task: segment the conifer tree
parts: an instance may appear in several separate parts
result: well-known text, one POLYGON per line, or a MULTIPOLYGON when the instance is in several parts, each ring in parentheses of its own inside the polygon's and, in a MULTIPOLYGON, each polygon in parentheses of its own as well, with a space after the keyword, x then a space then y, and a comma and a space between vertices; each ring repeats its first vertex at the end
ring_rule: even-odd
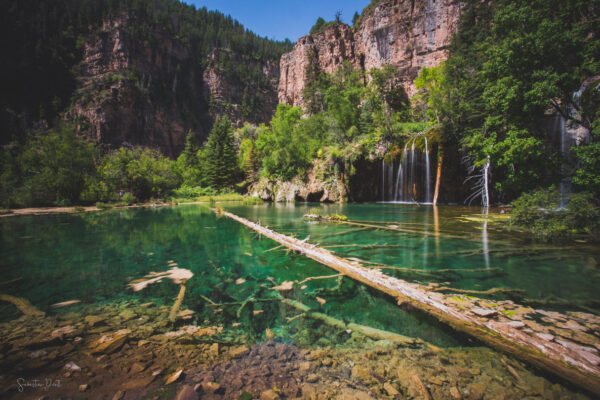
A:
POLYGON ((206 176, 208 184, 215 189, 224 189, 230 187, 235 183, 235 179, 237 172, 236 151, 231 123, 227 116, 217 117, 207 141, 205 150, 206 158, 206 176))

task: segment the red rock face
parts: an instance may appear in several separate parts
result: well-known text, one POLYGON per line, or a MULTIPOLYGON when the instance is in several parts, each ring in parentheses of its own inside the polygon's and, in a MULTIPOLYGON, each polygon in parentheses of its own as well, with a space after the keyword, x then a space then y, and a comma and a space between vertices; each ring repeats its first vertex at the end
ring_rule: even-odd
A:
POLYGON ((304 106, 303 91, 306 84, 305 75, 306 66, 312 60, 317 63, 323 72, 334 73, 344 61, 348 61, 355 67, 368 71, 373 68, 379 68, 386 63, 398 67, 398 81, 403 85, 409 96, 415 93, 414 80, 423 66, 431 67, 437 65, 446 58, 446 50, 453 34, 457 29, 460 13, 460 2, 456 0, 389 0, 380 2, 377 6, 365 13, 359 25, 355 29, 343 24, 331 26, 321 33, 300 38, 292 51, 283 55, 280 62, 281 75, 278 94, 280 102, 298 106, 304 106))
MULTIPOLYGON (((206 139, 216 115, 227 114, 235 125, 241 126, 244 120, 256 123, 267 122, 273 114, 277 104, 278 65, 269 63, 251 65, 260 69, 268 79, 267 85, 261 89, 261 113, 254 113, 250 118, 243 115, 242 108, 244 89, 239 82, 227 78, 218 68, 218 57, 227 50, 214 49, 207 57, 206 68, 202 69, 190 61, 191 53, 186 45, 170 39, 168 33, 154 32, 156 40, 150 44, 132 37, 129 28, 136 21, 124 16, 104 23, 99 32, 87 39, 78 69, 79 85, 74 96, 74 103, 64 117, 77 123, 78 133, 92 138, 106 147, 136 146, 158 148, 163 154, 173 157, 177 156, 184 147, 187 133, 192 128, 200 140, 206 139)), ((238 63, 244 62, 230 51, 228 55, 238 63)))

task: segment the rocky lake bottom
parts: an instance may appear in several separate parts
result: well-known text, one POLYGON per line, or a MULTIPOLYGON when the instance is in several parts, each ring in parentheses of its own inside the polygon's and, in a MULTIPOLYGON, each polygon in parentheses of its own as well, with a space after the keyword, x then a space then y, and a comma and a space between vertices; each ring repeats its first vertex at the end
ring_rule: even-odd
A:
MULTIPOLYGON (((183 206, 65 215, 11 217, 0 220, 1 293, 26 300, 45 314, 24 315, 8 302, 0 302, 0 399, 264 399, 588 399, 587 395, 571 385, 479 343, 407 307, 399 307, 394 300, 345 277, 312 278, 333 275, 329 269, 298 254, 291 253, 230 220, 216 217, 205 207, 183 206), (180 286, 167 279, 136 292, 130 286, 145 276, 176 267, 191 273, 176 320, 168 317, 180 286), (373 339, 347 327, 354 324, 416 339, 408 345, 373 339), (290 306, 290 302, 308 307, 321 318, 290 306), (323 317, 343 322, 343 327, 325 323, 323 317)), ((432 215, 429 208, 386 205, 325 206, 326 211, 346 214, 357 220, 399 221, 406 230, 395 232, 304 222, 301 217, 311 205, 233 207, 233 211, 281 231, 331 249, 345 257, 355 257, 400 268, 389 272, 413 282, 481 290, 502 286, 524 290, 528 297, 568 300, 596 308, 594 289, 598 283, 596 247, 570 245, 568 258, 562 257, 561 247, 534 246, 516 241, 492 223, 465 214, 474 210, 448 208, 432 215)))
POLYGON ((316 330, 300 329, 289 337, 278 337, 270 330, 266 330, 261 341, 250 341, 239 329, 189 324, 183 319, 172 325, 167 317, 169 307, 129 300, 98 305, 73 305, 45 317, 24 316, 0 325, 1 358, 0 395, 3 399, 44 398, 137 399, 314 399, 353 399, 362 400, 386 398, 481 399, 587 399, 585 395, 576 392, 525 367, 522 363, 482 346, 438 348, 404 348, 385 340, 373 341, 356 333, 346 334, 346 339, 331 341, 326 338, 337 336, 329 327, 321 326, 316 330))

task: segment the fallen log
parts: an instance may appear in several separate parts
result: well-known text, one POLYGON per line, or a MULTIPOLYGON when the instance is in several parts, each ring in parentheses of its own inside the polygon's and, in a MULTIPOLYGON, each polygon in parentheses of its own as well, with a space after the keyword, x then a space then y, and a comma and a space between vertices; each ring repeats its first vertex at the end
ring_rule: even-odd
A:
POLYGON ((432 292, 423 286, 383 274, 380 270, 366 268, 357 263, 338 257, 326 250, 313 245, 278 233, 229 212, 219 211, 222 215, 234 220, 283 245, 364 284, 396 298, 399 303, 410 305, 433 316, 457 330, 464 332, 482 341, 495 348, 522 359, 557 376, 600 396, 600 362, 592 353, 575 347, 547 340, 511 325, 510 320, 500 313, 495 314, 493 318, 480 317, 453 305, 442 293, 432 292))
POLYGON ((45 313, 39 310, 34 306, 27 300, 22 298, 4 294, 0 294, 0 301, 8 302, 12 304, 20 311, 24 314, 30 316, 45 316, 45 313))
POLYGON ((526 292, 520 289, 502 288, 492 288, 484 291, 460 289, 448 287, 444 287, 440 287, 429 289, 434 292, 440 292, 447 291, 457 293, 466 294, 487 295, 491 295, 499 293, 518 294, 522 295, 526 292))
POLYGON ((412 338, 391 332, 353 323, 346 323, 343 321, 319 312, 312 311, 309 306, 292 299, 282 298, 281 301, 285 304, 302 312, 304 316, 321 321, 333 327, 343 330, 350 330, 361 334, 374 340, 389 340, 401 346, 407 347, 405 346, 413 347, 424 344, 437 350, 437 347, 430 345, 419 339, 412 338))

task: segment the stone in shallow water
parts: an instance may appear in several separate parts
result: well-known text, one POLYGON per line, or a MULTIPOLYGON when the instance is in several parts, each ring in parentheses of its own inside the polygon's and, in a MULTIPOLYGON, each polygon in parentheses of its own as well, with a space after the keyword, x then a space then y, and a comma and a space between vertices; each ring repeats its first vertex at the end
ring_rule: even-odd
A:
POLYGON ((124 345, 127 340, 129 335, 131 331, 126 329, 125 330, 121 330, 109 335, 104 335, 90 346, 92 354, 102 353, 106 354, 110 354, 116 351, 124 345))
POLYGON ((195 391, 193 387, 189 385, 184 385, 178 392, 174 399, 175 400, 196 400, 199 398, 199 394, 195 391))
POLYGON ((267 390, 261 393, 260 400, 278 400, 281 398, 280 397, 275 391, 270 389, 271 390, 267 390))
POLYGON ((74 362, 70 361, 64 367, 64 369, 66 369, 70 371, 81 371, 81 367, 80 367, 76 364, 74 362))
POLYGON ((383 386, 383 388, 388 394, 389 395, 393 397, 401 394, 399 392, 390 382, 385 382, 383 386))

